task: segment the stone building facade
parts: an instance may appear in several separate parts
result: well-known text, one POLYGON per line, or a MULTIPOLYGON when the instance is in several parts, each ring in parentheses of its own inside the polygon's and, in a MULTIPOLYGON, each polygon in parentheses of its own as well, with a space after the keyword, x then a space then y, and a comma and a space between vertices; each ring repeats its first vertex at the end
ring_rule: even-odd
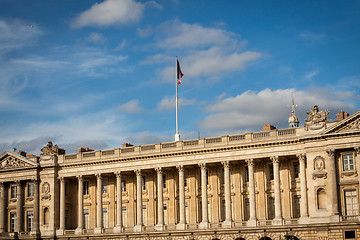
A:
POLYGON ((43 148, 40 156, 27 155, 22 152, 5 152, 0 157, 0 239, 117 239, 210 240, 219 239, 223 240, 334 239, 360 239, 359 193, 360 149, 360 111, 333 122, 327 121, 328 112, 314 107, 309 113, 305 126, 278 130, 274 129, 252 133, 138 146, 125 145, 121 148, 98 151, 83 148, 76 154, 65 154, 64 150, 50 142, 43 148))

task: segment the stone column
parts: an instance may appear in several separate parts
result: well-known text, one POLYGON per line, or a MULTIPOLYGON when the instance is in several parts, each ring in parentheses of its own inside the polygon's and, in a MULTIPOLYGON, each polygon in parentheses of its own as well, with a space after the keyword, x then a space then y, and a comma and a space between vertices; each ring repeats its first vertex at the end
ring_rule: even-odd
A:
POLYGON ((75 234, 82 234, 84 225, 83 222, 84 222, 83 211, 83 180, 82 175, 78 175, 80 176, 77 176, 78 182, 78 226, 76 230, 75 229, 75 234))
POLYGON ((203 229, 207 229, 209 227, 208 212, 208 206, 207 187, 207 172, 206 163, 203 163, 199 164, 201 171, 201 190, 202 208, 202 220, 200 223, 199 228, 203 229))
POLYGON ((247 223, 247 226, 255 226, 257 225, 256 210, 256 199, 255 190, 254 171, 254 159, 249 159, 245 160, 248 165, 249 179, 249 187, 250 213, 250 217, 247 223))
POLYGON ((60 225, 58 231, 57 230, 57 235, 64 235, 65 225, 65 181, 64 177, 59 177, 60 185, 60 225))
POLYGON ((231 228, 232 226, 232 220, 231 201, 231 182, 230 169, 230 165, 229 161, 223 161, 222 164, 224 168, 224 178, 225 185, 224 189, 225 201, 225 220, 222 226, 227 228, 231 228))
POLYGON ((34 189, 34 199, 33 212, 34 216, 33 229, 31 232, 32 235, 39 235, 40 231, 39 230, 39 222, 40 224, 39 215, 39 181, 40 180, 36 179, 34 181, 33 179, 34 189))
POLYGON ((136 197, 137 195, 136 204, 136 226, 134 227, 134 231, 137 232, 141 232, 143 229, 142 207, 142 178, 141 171, 142 170, 139 169, 135 170, 136 178, 136 197))
POLYGON ((299 221, 301 224, 305 224, 308 223, 308 207, 307 190, 306 171, 306 155, 304 154, 298 154, 297 156, 299 160, 300 176, 300 186, 301 190, 300 207, 300 217, 299 221))
POLYGON ((283 223, 282 213, 281 204, 281 197, 280 178, 280 164, 279 157, 277 156, 272 156, 271 159, 273 164, 274 184, 275 205, 275 219, 273 220, 273 224, 276 225, 282 225, 283 223))
POLYGON ((157 223, 155 227, 155 230, 159 231, 163 231, 164 229, 164 221, 163 196, 163 175, 162 168, 156 168, 157 176, 157 213, 158 219, 157 223))
POLYGON ((99 173, 95 175, 97 180, 97 209, 96 228, 94 229, 94 233, 101 234, 102 232, 102 220, 103 222, 102 216, 103 218, 102 213, 102 177, 100 173, 99 173))
POLYGON ((0 182, 0 233, 6 232, 5 231, 5 216, 7 216, 5 209, 5 187, 3 182, 0 182))
POLYGON ((16 222, 14 232, 21 232, 23 228, 22 223, 23 223, 22 212, 23 214, 22 203, 23 199, 22 194, 22 185, 20 181, 16 181, 17 187, 17 192, 16 217, 16 222))
POLYGON ((179 174, 179 215, 180 217, 179 222, 176 227, 177 230, 185 230, 186 228, 186 223, 185 196, 184 176, 184 169, 183 165, 182 165, 177 166, 177 167, 179 174))
POLYGON ((326 150, 326 153, 327 151, 329 161, 328 162, 328 186, 329 192, 328 190, 327 195, 330 203, 327 205, 331 207, 327 210, 329 210, 330 214, 330 220, 333 222, 338 222, 340 221, 338 204, 338 191, 336 171, 335 154, 335 150, 331 149, 326 150))
POLYGON ((122 231, 122 192, 121 183, 122 185, 121 178, 121 172, 117 172, 115 173, 116 179, 116 227, 114 228, 114 232, 117 233, 123 232, 122 231))

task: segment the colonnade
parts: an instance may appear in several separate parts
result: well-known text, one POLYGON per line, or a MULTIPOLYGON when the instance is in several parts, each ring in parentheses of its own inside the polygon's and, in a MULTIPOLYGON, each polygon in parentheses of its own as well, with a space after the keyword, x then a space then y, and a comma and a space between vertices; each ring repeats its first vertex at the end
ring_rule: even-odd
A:
MULTIPOLYGON (((273 220, 273 225, 280 225, 284 224, 281 207, 280 168, 280 158, 277 156, 270 157, 273 165, 274 185, 275 211, 275 217, 273 220)), ((222 228, 230 228, 233 226, 231 201, 231 176, 230 171, 231 165, 229 161, 223 161, 222 164, 224 171, 224 188, 225 210, 225 220, 222 224, 222 228)), ((254 170, 256 162, 254 159, 247 159, 246 162, 248 169, 248 177, 249 183, 248 188, 250 211, 250 215, 246 226, 256 226, 258 222, 256 215, 256 198, 255 187, 254 170)), ((201 207, 202 219, 198 226, 201 230, 209 228, 208 204, 207 183, 207 163, 198 164, 200 170, 201 200, 201 207)), ((179 230, 186 230, 186 222, 184 172, 185 165, 176 166, 178 173, 178 193, 179 205, 178 209, 179 219, 175 229, 179 230)), ((157 216, 155 228, 156 231, 164 231, 163 174, 163 170, 160 166, 154 169, 157 175, 157 216)), ((308 218, 307 187, 306 179, 305 154, 297 155, 299 162, 299 172, 301 192, 300 217, 302 219, 308 218)), ((134 232, 139 232, 144 231, 142 204, 142 170, 137 168, 134 172, 136 176, 136 220, 134 228, 134 232)), ((121 182, 122 172, 116 171, 114 174, 116 178, 116 223, 114 228, 114 232, 122 232, 123 227, 122 218, 122 205, 121 182)), ((95 233, 101 233, 103 228, 102 223, 102 174, 96 174, 97 183, 96 200, 97 198, 96 213, 96 224, 95 233)), ((83 191, 83 176, 77 176, 78 186, 78 222, 75 234, 81 234, 84 228, 83 191)), ((65 228, 65 185, 64 178, 60 176, 60 225, 58 233, 64 232, 65 228)))

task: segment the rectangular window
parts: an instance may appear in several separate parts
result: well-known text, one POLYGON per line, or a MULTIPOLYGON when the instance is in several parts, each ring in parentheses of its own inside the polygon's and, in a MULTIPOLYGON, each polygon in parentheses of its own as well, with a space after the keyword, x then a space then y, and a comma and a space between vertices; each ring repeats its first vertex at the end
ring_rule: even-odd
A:
POLYGON ((184 170, 184 186, 187 187, 187 176, 184 170))
POLYGON ((126 192, 126 179, 122 178, 121 181, 122 192, 126 192))
POLYGON ((222 202, 221 217, 220 221, 225 221, 225 213, 226 209, 225 200, 220 201, 222 202))
POLYGON ((300 206, 301 196, 299 195, 294 195, 294 218, 300 218, 300 206))
POLYGON ((65 182, 65 196, 68 196, 68 182, 65 182))
POLYGON ((142 208, 143 213, 142 211, 143 214, 143 222, 144 226, 147 226, 147 210, 146 205, 143 205, 142 208))
POLYGON ((168 221, 167 209, 167 205, 165 203, 163 206, 164 214, 163 212, 164 216, 164 224, 167 225, 168 221))
POLYGON ((142 176, 142 190, 146 190, 146 181, 145 176, 142 176))
POLYGON ((299 178, 299 162, 293 162, 294 176, 294 178, 299 178))
POLYGON ((103 221, 102 225, 103 223, 103 228, 108 228, 108 213, 107 208, 103 208, 103 221))
POLYGON ((269 164, 269 180, 274 180, 274 173, 273 164, 269 164))
POLYGON ((190 215, 189 214, 189 209, 188 204, 189 203, 185 202, 185 212, 186 218, 185 216, 186 219, 185 220, 187 224, 189 223, 189 219, 190 215))
POLYGON ((275 217, 275 198, 273 197, 269 197, 269 219, 274 219, 275 217))
POLYGON ((85 229, 89 229, 89 209, 84 209, 84 227, 85 229))
POLYGON ((88 181, 84 181, 83 184, 83 195, 89 195, 89 182, 88 181))
POLYGON ((14 232, 16 225, 16 214, 15 212, 11 212, 10 215, 10 232, 14 232))
POLYGON ((167 175, 163 174, 163 188, 166 188, 166 176, 167 175))
POLYGON ((17 187, 14 183, 13 185, 11 185, 10 189, 11 187, 11 197, 12 199, 17 197, 17 187))
POLYGON ((206 170, 206 183, 208 186, 209 182, 209 177, 208 170, 206 170))
POLYGON ((358 215, 358 207, 357 194, 355 189, 344 190, 345 197, 345 201, 346 215, 349 216, 353 216, 358 215))
POLYGON ((356 232, 354 231, 345 231, 344 236, 345 234, 345 239, 356 239, 356 232))
POLYGON ((32 211, 28 211, 27 214, 27 232, 28 232, 32 231, 33 227, 33 225, 34 215, 32 211))
POLYGON ((107 183, 108 185, 107 179, 103 179, 102 182, 102 193, 107 193, 107 183))
POLYGON ((251 199, 247 198, 245 200, 245 207, 244 218, 246 221, 249 220, 250 216, 250 200, 251 199))
POLYGON ((249 170, 247 166, 245 168, 245 182, 249 182, 249 170))
POLYGON ((343 170, 346 171, 354 170, 354 164, 353 155, 352 153, 342 154, 343 160, 343 170))
POLYGON ((32 183, 28 183, 27 186, 28 193, 27 196, 29 197, 33 197, 34 195, 34 183, 30 182, 32 183))
POLYGON ((222 169, 222 183, 224 186, 225 182, 225 172, 223 167, 222 169))
POLYGON ((126 207, 122 207, 122 223, 124 227, 127 227, 127 211, 126 207))

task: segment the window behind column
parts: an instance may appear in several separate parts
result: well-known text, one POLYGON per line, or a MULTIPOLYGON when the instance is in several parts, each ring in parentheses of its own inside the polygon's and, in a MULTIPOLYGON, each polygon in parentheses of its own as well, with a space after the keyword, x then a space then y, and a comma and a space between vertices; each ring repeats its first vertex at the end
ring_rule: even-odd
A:
POLYGON ((10 232, 14 232, 16 224, 16 213, 14 212, 10 212, 10 232))
POLYGON ((358 205, 356 189, 346 189, 348 190, 344 190, 345 200, 345 207, 346 215, 349 216, 353 216, 358 215, 358 205))
POLYGON ((107 179, 103 179, 102 182, 102 193, 107 193, 107 187, 108 183, 107 179))
POLYGON ((126 206, 123 206, 122 209, 122 223, 124 227, 127 227, 127 211, 126 206))
POLYGON ((124 178, 122 178, 121 181, 122 192, 126 192, 126 179, 124 178))
POLYGON ((16 198, 17 196, 17 188, 16 184, 12 184, 10 187, 10 191, 11 191, 10 195, 12 199, 16 198))
POLYGON ((83 184, 83 195, 89 195, 89 182, 88 181, 84 181, 83 184))
POLYGON ((293 162, 294 177, 295 178, 299 178, 299 170, 300 172, 299 167, 299 162, 293 162))
POLYGON ((274 180, 274 171, 273 164, 269 164, 269 180, 274 180))
POLYGON ((103 221, 102 225, 103 223, 103 228, 108 228, 108 213, 107 208, 103 208, 102 210, 103 216, 103 221))
POLYGON ((300 218, 300 204, 301 196, 299 195, 294 195, 294 218, 300 218))
POLYGON ((89 209, 84 209, 84 227, 85 229, 89 229, 89 209))
POLYGON ((275 218, 275 198, 273 197, 269 197, 269 204, 268 202, 269 214, 268 212, 269 216, 269 220, 270 218, 271 220, 275 218))
POLYGON ((354 157, 353 153, 343 153, 342 156, 343 167, 343 171, 349 171, 354 170, 354 157))
POLYGON ((245 198, 245 203, 244 207, 245 205, 244 218, 246 221, 249 220, 250 216, 250 200, 249 198, 245 198))
POLYGON ((168 218, 167 209, 167 205, 165 204, 164 203, 163 208, 164 220, 164 224, 167 225, 168 223, 168 218))
POLYGON ((27 194, 28 192, 27 197, 33 197, 34 195, 34 183, 31 182, 27 184, 27 194))
POLYGON ((28 232, 32 231, 33 227, 33 220, 34 216, 33 211, 27 211, 27 230, 28 232))

